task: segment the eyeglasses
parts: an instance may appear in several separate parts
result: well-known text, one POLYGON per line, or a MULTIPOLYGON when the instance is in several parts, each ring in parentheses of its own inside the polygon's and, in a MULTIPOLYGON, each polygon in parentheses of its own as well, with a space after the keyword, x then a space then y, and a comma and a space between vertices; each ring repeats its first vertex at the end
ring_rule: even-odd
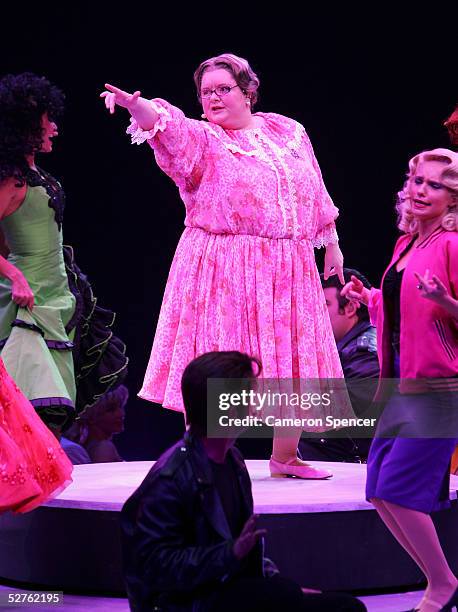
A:
POLYGON ((201 98, 207 99, 211 98, 212 94, 215 92, 218 97, 223 97, 230 93, 231 90, 239 86, 237 84, 233 86, 223 85, 218 86, 214 89, 204 88, 206 89, 201 90, 201 98))

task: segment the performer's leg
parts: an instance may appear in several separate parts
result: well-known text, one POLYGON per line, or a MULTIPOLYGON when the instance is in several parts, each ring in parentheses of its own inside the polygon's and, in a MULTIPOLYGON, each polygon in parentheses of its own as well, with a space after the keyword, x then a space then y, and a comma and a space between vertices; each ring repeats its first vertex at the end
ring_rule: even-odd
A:
POLYGON ((275 428, 274 431, 272 457, 270 463, 271 476, 280 477, 293 476, 305 479, 327 479, 333 474, 327 470, 314 468, 298 457, 297 452, 299 440, 302 432, 302 428, 288 428, 287 432, 285 428, 275 428))
MULTIPOLYGON (((395 518, 386 505, 386 502, 380 499, 372 498, 370 501, 376 509, 379 516, 395 538, 411 557, 424 574, 429 584, 429 577, 427 573, 427 569, 413 547, 405 536, 399 525, 396 522, 395 518)), ((419 609, 430 592, 427 588, 420 603, 415 606, 415 609, 419 609)))
POLYGON ((426 566, 422 563, 421 559, 417 554, 414 548, 410 544, 400 527, 397 523, 395 517, 390 511, 388 503, 383 500, 377 499, 370 499, 371 503, 373 504, 382 520, 394 536, 419 567, 429 581, 426 566))
POLYGON ((308 465, 297 457, 298 444, 302 433, 302 428, 290 428, 287 433, 284 428, 274 428, 273 447, 272 455, 275 460, 281 463, 286 463, 292 460, 296 460, 298 465, 308 465))
POLYGON ((446 604, 458 585, 458 580, 449 566, 443 551, 431 516, 425 513, 409 509, 390 502, 384 501, 385 507, 389 512, 400 529, 403 535, 421 562, 420 567, 424 567, 424 572, 428 579, 428 598, 422 603, 421 612, 431 612, 438 609, 431 602, 446 604))

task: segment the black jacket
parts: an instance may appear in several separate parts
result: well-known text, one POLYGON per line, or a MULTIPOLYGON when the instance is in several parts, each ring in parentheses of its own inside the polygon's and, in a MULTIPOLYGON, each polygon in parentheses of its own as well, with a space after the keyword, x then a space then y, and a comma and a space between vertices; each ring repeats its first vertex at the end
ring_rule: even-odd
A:
MULTIPOLYGON (((239 574, 260 576, 277 572, 275 566, 262 557, 262 545, 257 546, 243 562, 238 562, 233 553, 234 541, 214 482, 210 463, 200 439, 188 433, 183 439, 161 456, 140 486, 126 502, 121 513, 124 573, 131 610, 142 612, 150 610, 185 611, 204 611, 211 607, 212 597, 222 584, 239 574)), ((228 451, 228 460, 232 461, 242 493, 242 506, 247 519, 254 512, 250 478, 243 459, 238 451, 233 448, 228 451)))
POLYGON ((360 321, 337 343, 337 347, 343 371, 345 380, 371 378, 378 379, 380 370, 377 353, 377 347, 376 328, 368 321, 360 321))
MULTIPOLYGON (((377 388, 379 377, 379 365, 377 351, 376 329, 367 321, 360 321, 337 343, 337 347, 347 388, 354 412, 358 417, 367 418, 375 418, 379 416, 380 407, 371 403, 377 388)), ((366 460, 375 428, 366 428, 364 438, 359 437, 361 429, 347 428, 335 432, 331 432, 329 437, 323 434, 302 438, 299 445, 300 454, 304 460, 361 462, 366 460)))

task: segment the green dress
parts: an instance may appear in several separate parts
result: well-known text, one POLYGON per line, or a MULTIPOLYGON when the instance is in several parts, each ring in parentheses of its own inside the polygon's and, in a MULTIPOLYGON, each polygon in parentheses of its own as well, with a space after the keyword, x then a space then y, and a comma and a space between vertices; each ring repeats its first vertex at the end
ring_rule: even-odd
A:
POLYGON ((10 280, 0 278, 0 354, 9 373, 26 396, 46 421, 61 424, 75 413, 94 403, 104 392, 120 383, 126 372, 127 360, 124 346, 111 330, 115 314, 98 307, 88 281, 73 261, 73 251, 63 245, 61 224, 64 204, 64 194, 58 182, 49 175, 42 171, 31 175, 33 179, 28 181, 25 199, 18 209, 0 222, 10 250, 8 260, 24 274, 34 294, 35 304, 32 310, 20 307, 12 301, 10 280), (81 395, 77 395, 77 383, 81 383, 81 395))

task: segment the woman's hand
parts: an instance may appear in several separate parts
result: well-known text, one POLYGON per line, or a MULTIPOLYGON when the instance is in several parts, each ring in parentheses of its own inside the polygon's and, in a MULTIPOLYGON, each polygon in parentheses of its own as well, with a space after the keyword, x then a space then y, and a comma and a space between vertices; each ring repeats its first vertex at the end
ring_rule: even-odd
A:
POLYGON ((117 105, 127 109, 140 128, 146 131, 153 129, 158 118, 158 114, 149 101, 144 98, 140 97, 140 91, 136 91, 132 94, 124 91, 110 84, 105 84, 106 90, 99 96, 105 99, 105 105, 112 115, 117 105))
POLYGON ((369 301, 370 292, 356 276, 352 275, 350 281, 344 285, 341 291, 341 296, 345 297, 350 300, 355 300, 364 304, 367 306, 369 301))
POLYGON ((28 308, 32 310, 34 306, 34 295, 26 279, 22 273, 18 271, 11 280, 12 290, 12 298, 13 302, 20 306, 24 308, 28 308))
POLYGON ((132 94, 129 93, 109 84, 105 84, 105 88, 108 90, 100 94, 100 97, 105 99, 105 105, 112 115, 115 110, 116 105, 123 107, 132 112, 135 108, 137 106, 138 100, 141 94, 140 91, 136 91, 132 94))
POLYGON ((338 243, 333 244, 328 244, 326 248, 325 256, 324 261, 324 279, 326 280, 332 275, 337 274, 340 281, 343 286, 345 283, 343 269, 343 256, 338 243))
POLYGON ((434 274, 430 280, 429 277, 429 270, 427 269, 423 277, 418 272, 414 272, 418 282, 417 288, 420 292, 421 297, 434 301, 441 304, 449 295, 447 289, 440 279, 434 274))
POLYGON ((458 300, 454 298, 448 291, 446 287, 436 275, 433 275, 431 279, 429 277, 429 270, 427 270, 423 276, 416 272, 414 273, 418 281, 417 289, 419 290, 422 298, 429 299, 436 303, 451 315, 458 322, 458 300))

